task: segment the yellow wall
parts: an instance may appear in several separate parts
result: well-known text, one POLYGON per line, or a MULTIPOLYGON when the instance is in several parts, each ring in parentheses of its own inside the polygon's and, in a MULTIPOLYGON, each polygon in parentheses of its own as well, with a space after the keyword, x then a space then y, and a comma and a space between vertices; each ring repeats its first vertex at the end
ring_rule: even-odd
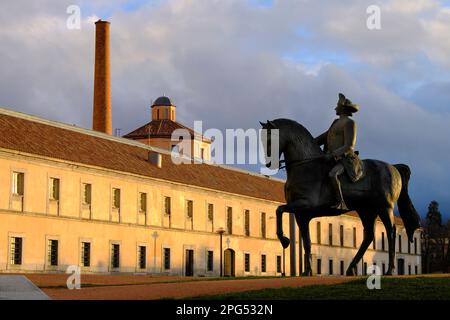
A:
MULTIPOLYGON (((24 260, 20 270, 45 270, 46 252, 46 236, 52 236, 60 240, 60 263, 59 270, 64 270, 69 264, 79 264, 80 239, 92 239, 92 272, 109 272, 109 249, 110 241, 122 241, 120 271, 128 272, 135 271, 137 262, 137 243, 145 243, 152 246, 148 251, 148 265, 147 272, 161 272, 161 254, 163 246, 170 246, 172 251, 172 263, 174 267, 171 273, 183 274, 184 249, 194 247, 197 274, 205 273, 205 248, 214 249, 215 268, 214 275, 219 273, 219 235, 215 232, 221 227, 226 228, 225 217, 226 206, 233 207, 233 235, 224 234, 223 249, 227 248, 227 240, 230 239, 230 247, 236 251, 236 275, 243 274, 243 250, 252 253, 252 274, 259 274, 259 258, 261 253, 267 252, 267 274, 275 274, 275 254, 281 254, 281 248, 275 237, 274 213, 277 203, 177 184, 110 171, 3 152, 0 152, 0 178, 4 181, 0 185, 0 234, 4 235, 0 241, 0 269, 17 270, 14 266, 8 267, 8 234, 24 235, 24 260), (13 211, 10 205, 11 189, 11 179, 13 171, 25 172, 24 212, 13 211), (58 215, 54 215, 49 212, 48 183, 50 177, 60 178, 60 209, 58 215), (92 212, 90 220, 82 220, 81 199, 81 183, 92 183, 92 212), (120 223, 111 222, 112 188, 120 188, 121 194, 120 223), (138 192, 147 192, 147 219, 139 219, 138 206, 138 192), (166 228, 163 201, 165 196, 172 197, 172 211, 170 228, 166 228), (244 222, 243 213, 246 208, 251 211, 251 237, 244 237, 244 222), (260 215, 262 211, 266 212, 267 220, 267 240, 262 239, 260 233, 260 215), (194 214, 192 222, 186 216, 186 200, 194 200, 194 214), (159 234, 156 250, 157 270, 153 270, 154 244, 151 235, 156 230, 159 234), (207 220, 207 203, 214 203, 214 220, 213 225, 207 220)), ((285 222, 287 229, 287 216, 285 222)))
MULTIPOLYGON (((22 271, 65 270, 67 266, 80 264, 80 244, 83 239, 91 242, 91 267, 84 272, 110 272, 110 247, 113 240, 121 244, 121 272, 135 272, 164 273, 184 275, 185 249, 194 249, 195 275, 218 275, 220 251, 219 235, 215 232, 220 228, 226 228, 226 207, 233 207, 233 235, 223 235, 223 249, 230 247, 235 251, 235 265, 236 275, 261 275, 261 254, 267 254, 267 272, 262 275, 276 275, 276 256, 283 253, 275 234, 275 210, 279 203, 138 176, 97 168, 2 150, 0 156, 0 270, 11 272, 22 271), (11 192, 12 171, 24 172, 25 176, 23 211, 14 210, 11 192), (12 236, 24 237, 22 266, 9 265, 10 240, 12 236), (58 213, 51 213, 48 191, 49 177, 60 178, 60 205, 58 213), (81 183, 92 183, 92 209, 91 218, 83 214, 81 202, 81 183), (59 240, 59 259, 57 267, 48 267, 47 262, 47 239, 59 240), (120 222, 114 222, 112 207, 112 188, 119 188, 121 192, 120 222), (147 245, 147 269, 137 270, 137 245, 147 245), (164 247, 170 247, 172 266, 169 272, 162 270, 162 253, 164 247), (139 192, 147 192, 147 219, 139 214, 139 192), (165 195, 172 198, 172 213, 169 228, 168 217, 163 214, 165 195), (214 250, 214 272, 206 272, 206 250, 214 250), (244 210, 250 210, 250 237, 244 236, 244 210), (266 229, 267 239, 261 239, 260 212, 266 212, 266 229), (207 216, 207 203, 214 203, 214 223, 209 223, 207 216), (193 221, 189 220, 186 213, 186 200, 193 200, 193 221), (244 273, 244 253, 251 253, 250 273, 244 273), (158 232, 156 243, 151 235, 158 232)), ((362 240, 362 228, 359 218, 344 215, 337 217, 326 217, 313 220, 310 225, 313 260, 313 273, 317 271, 317 259, 322 259, 322 274, 328 274, 328 260, 333 259, 334 275, 339 273, 339 261, 343 259, 346 269, 357 250, 353 245, 352 228, 357 227, 357 248, 362 240), (321 221, 321 244, 317 244, 316 221, 321 221), (328 243, 328 223, 333 225, 333 246, 328 243), (344 246, 340 246, 339 225, 344 225, 344 246)), ((416 232, 418 252, 414 253, 412 244, 411 254, 407 253, 406 232, 398 225, 398 233, 403 235, 403 252, 397 254, 397 258, 404 258, 406 273, 410 264, 413 274, 416 265, 420 274, 420 231, 416 232)), ((380 266, 388 261, 387 252, 381 250, 381 232, 386 232, 379 221, 376 228, 377 245, 375 251, 371 245, 363 260, 369 264, 375 262, 380 266)), ((287 213, 283 220, 285 234, 289 233, 287 213)), ((289 250, 286 250, 286 271, 289 275, 289 250)), ((384 243, 387 251, 387 238, 384 243)))

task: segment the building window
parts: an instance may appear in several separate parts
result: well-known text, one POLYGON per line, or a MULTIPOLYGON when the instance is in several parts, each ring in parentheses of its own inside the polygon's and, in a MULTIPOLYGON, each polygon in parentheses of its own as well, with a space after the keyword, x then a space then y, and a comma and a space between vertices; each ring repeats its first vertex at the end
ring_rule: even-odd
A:
POLYGON ((333 240, 332 225, 330 222, 329 227, 329 245, 332 246, 333 244, 333 240))
POLYGON ((171 268, 171 255, 170 248, 164 248, 164 270, 170 270, 171 268))
POLYGON ((317 231, 316 229, 317 239, 317 243, 320 244, 321 244, 321 225, 320 220, 319 223, 318 221, 316 225, 317 231))
POLYGON ((211 250, 207 251, 207 271, 213 271, 213 251, 209 251, 211 250))
POLYGON ((232 234, 233 228, 232 213, 232 209, 231 207, 227 207, 227 230, 228 234, 232 234))
POLYGON ((357 242, 356 231, 356 227, 353 227, 353 247, 356 248, 357 246, 357 242))
POLYGON ((367 262, 364 262, 363 267, 363 275, 367 275, 367 262))
POLYGON ((340 263, 340 275, 344 275, 344 261, 341 260, 340 263))
POLYGON ((214 220, 214 205, 210 203, 208 203, 208 219, 210 223, 211 221, 211 224, 214 220))
POLYGON ((120 209, 120 202, 121 190, 117 188, 113 188, 113 198, 112 205, 113 209, 120 209))
POLYGON ((419 266, 415 265, 415 274, 418 274, 418 267, 419 266))
POLYGON ((321 275, 321 260, 319 257, 317 260, 317 274, 320 275, 321 275))
POLYGON ((83 267, 90 267, 90 261, 91 247, 91 243, 89 242, 82 242, 81 245, 81 263, 83 267))
POLYGON ((164 197, 164 211, 165 215, 171 215, 171 198, 169 197, 164 197))
POLYGON ((51 266, 57 266, 58 264, 58 240, 48 240, 48 250, 47 254, 48 258, 48 264, 51 266))
POLYGON ((331 259, 329 259, 329 275, 333 275, 333 260, 331 259))
POLYGON ((245 228, 244 234, 245 232, 245 236, 250 236, 250 212, 249 210, 245 210, 244 213, 245 226, 244 230, 245 228))
POLYGON ((244 268, 245 272, 250 272, 250 255, 249 253, 245 253, 244 256, 244 268))
POLYGON ((267 213, 263 212, 261 214, 261 236, 262 238, 266 238, 266 214, 267 213))
POLYGON ((139 246, 138 249, 138 256, 139 268, 141 269, 145 269, 146 267, 146 246, 139 246))
POLYGON ((91 205, 92 187, 92 185, 87 183, 83 183, 82 186, 82 204, 85 205, 91 205))
POLYGON ((385 273, 386 266, 384 262, 382 264, 382 275, 386 274, 385 273))
POLYGON ((343 247, 344 245, 344 226, 342 225, 340 225, 340 246, 343 247))
POLYGON ((13 172, 12 181, 12 194, 18 196, 23 196, 24 194, 24 173, 20 172, 13 172))
POLYGON ((11 239, 10 258, 10 264, 13 265, 21 265, 22 263, 22 253, 23 239, 20 237, 12 237, 11 239))
POLYGON ((414 254, 417 254, 417 238, 414 238, 414 254))
POLYGON ((276 261, 276 267, 277 273, 281 273, 282 271, 282 257, 278 255, 277 254, 276 261))
POLYGON ((186 203, 186 214, 187 218, 192 219, 193 217, 193 201, 191 200, 187 200, 186 203))
POLYGON ((56 178, 50 178, 50 186, 49 195, 49 199, 52 200, 58 201, 60 197, 60 179, 56 178))
POLYGON ((408 254, 411 254, 411 245, 409 241, 408 239, 407 244, 408 250, 407 248, 408 254))
POLYGON ((116 269, 120 267, 120 245, 118 244, 112 244, 111 251, 111 267, 114 269, 116 269))
POLYGON ((384 251, 385 249, 385 236, 384 232, 382 232, 381 241, 382 250, 384 251))
POLYGON ((264 273, 266 272, 266 255, 264 254, 262 255, 261 256, 261 272, 264 273))
POLYGON ((145 193, 141 192, 140 194, 139 192, 139 211, 141 214, 145 214, 147 211, 147 193, 145 193))
POLYGON ((205 158, 205 149, 203 148, 201 148, 200 151, 201 154, 200 155, 202 160, 206 159, 205 158))
POLYGON ((401 254, 402 250, 402 238, 400 234, 398 237, 399 247, 399 249, 398 249, 401 254))

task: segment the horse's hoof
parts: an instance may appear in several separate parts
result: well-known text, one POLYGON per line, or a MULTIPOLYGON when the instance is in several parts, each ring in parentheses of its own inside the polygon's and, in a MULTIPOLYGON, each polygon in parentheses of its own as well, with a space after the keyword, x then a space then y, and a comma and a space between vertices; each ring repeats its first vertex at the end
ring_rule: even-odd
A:
POLYGON ((312 270, 308 270, 304 271, 301 275, 301 276, 306 277, 312 276, 312 270))
POLYGON ((284 236, 281 236, 279 240, 280 240, 281 243, 283 248, 285 249, 289 247, 290 243, 290 239, 284 236))
POLYGON ((348 268, 348 270, 346 272, 346 276, 356 276, 357 274, 357 273, 356 269, 352 267, 353 268, 348 268))

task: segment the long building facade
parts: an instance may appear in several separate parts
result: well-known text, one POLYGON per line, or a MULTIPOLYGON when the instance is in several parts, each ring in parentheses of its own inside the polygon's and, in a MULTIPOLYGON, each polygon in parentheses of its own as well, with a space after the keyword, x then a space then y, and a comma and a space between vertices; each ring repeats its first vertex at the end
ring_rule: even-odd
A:
MULTIPOLYGON (((226 276, 271 276, 294 273, 298 274, 301 269, 298 262, 292 271, 289 250, 284 253, 275 234, 275 209, 284 202, 283 181, 231 168, 203 163, 174 165, 169 152, 134 141, 26 115, 0 108, 0 272, 64 272, 71 265, 79 266, 84 273, 107 273, 118 272, 192 276, 219 276, 221 271, 226 276), (152 153, 159 156, 159 162, 153 161, 152 153)), ((344 273, 362 241, 362 225, 356 214, 350 213, 339 217, 319 218, 311 221, 311 231, 314 275, 338 275, 344 273)), ((397 243, 396 272, 400 274, 421 274, 420 231, 415 232, 414 243, 408 243, 401 219, 396 219, 398 236, 397 243)), ((358 268, 358 273, 363 274, 369 265, 375 264, 384 270, 388 264, 387 243, 384 227, 378 222, 376 228, 376 240, 366 253, 358 268)), ((295 244, 296 259, 300 260, 301 251, 298 239, 295 244)), ((284 216, 284 230, 289 231, 289 215, 284 216)))

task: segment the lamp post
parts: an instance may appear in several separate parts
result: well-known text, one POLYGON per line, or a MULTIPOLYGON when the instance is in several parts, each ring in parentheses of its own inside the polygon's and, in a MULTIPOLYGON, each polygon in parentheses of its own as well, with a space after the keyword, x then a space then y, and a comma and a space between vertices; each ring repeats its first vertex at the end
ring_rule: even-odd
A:
POLYGON ((153 266, 153 272, 157 273, 156 266, 156 241, 159 236, 157 232, 156 231, 151 234, 153 235, 151 235, 154 241, 154 249, 153 266))
POLYGON ((225 230, 223 228, 219 228, 216 232, 220 235, 220 277, 223 277, 223 261, 222 263, 223 255, 223 250, 222 245, 223 233, 225 233, 225 230))

